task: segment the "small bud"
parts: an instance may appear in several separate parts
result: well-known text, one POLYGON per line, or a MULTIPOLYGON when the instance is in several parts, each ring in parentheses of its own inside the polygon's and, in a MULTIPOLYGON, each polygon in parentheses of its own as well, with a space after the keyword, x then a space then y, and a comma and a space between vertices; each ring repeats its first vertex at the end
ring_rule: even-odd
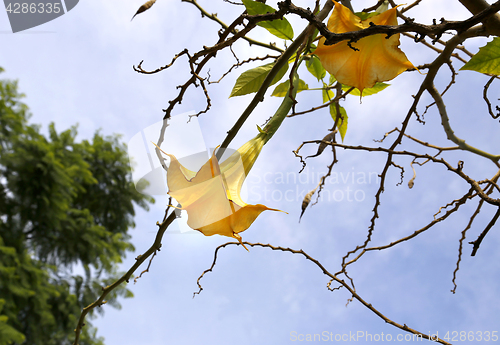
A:
POLYGON ((380 13, 382 13, 388 10, 389 6, 389 2, 390 1, 386 0, 375 10, 375 12, 380 13))

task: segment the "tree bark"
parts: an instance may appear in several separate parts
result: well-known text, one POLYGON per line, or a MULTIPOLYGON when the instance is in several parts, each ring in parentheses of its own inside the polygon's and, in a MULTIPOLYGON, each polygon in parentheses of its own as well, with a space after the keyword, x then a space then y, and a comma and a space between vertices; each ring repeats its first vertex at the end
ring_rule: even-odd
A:
MULTIPOLYGON (((482 11, 490 6, 485 0, 459 0, 471 13, 475 15, 482 11)), ((492 16, 483 23, 487 31, 491 34, 496 36, 500 36, 500 16, 498 13, 492 16)))

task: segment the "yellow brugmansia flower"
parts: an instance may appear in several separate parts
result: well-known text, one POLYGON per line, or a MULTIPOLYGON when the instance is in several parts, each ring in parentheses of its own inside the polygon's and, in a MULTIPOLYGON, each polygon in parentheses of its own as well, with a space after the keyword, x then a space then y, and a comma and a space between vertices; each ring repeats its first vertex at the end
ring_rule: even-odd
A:
POLYGON ((175 156, 166 153, 171 160, 167 173, 167 180, 169 188, 168 194, 177 200, 188 213, 188 226, 203 233, 206 237, 216 234, 235 238, 242 243, 239 233, 249 228, 262 211, 268 210, 279 211, 260 204, 250 205, 242 201, 240 191, 246 177, 256 160, 265 142, 265 135, 260 134, 241 147, 222 163, 219 166, 215 153, 211 157, 197 172, 193 172, 181 165, 175 156))
MULTIPOLYGON (((386 34, 378 34, 363 38, 350 45, 360 50, 355 50, 348 46, 348 41, 344 41, 328 46, 324 44, 325 38, 321 38, 318 46, 314 53, 319 57, 324 68, 342 84, 356 87, 362 92, 364 88, 371 88, 378 82, 391 80, 401 73, 410 68, 414 68, 413 64, 409 61, 403 52, 398 48, 400 43, 398 33, 387 38, 386 34)), ((371 22, 376 25, 397 25, 397 9, 393 8, 375 16, 362 20, 343 5, 331 0, 336 4, 326 26, 331 32, 338 33, 350 32, 368 28, 371 22)))

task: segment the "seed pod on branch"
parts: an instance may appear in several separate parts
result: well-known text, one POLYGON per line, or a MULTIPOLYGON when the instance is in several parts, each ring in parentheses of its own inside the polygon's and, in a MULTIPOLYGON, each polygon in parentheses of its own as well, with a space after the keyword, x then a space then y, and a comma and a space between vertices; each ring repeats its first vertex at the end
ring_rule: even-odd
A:
POLYGON ((318 187, 315 188, 305 195, 305 196, 302 203, 302 210, 301 214, 299 218, 299 223, 307 207, 311 201, 311 199, 313 195, 316 191, 318 187))
POLYGON ((306 157, 306 159, 316 157, 320 155, 328 145, 324 142, 329 142, 333 141, 334 137, 335 131, 333 131, 326 135, 322 140, 322 141, 319 146, 316 154, 309 156, 306 157))
POLYGON ((140 7, 136 13, 132 18, 131 21, 135 18, 136 15, 141 13, 151 8, 156 1, 157 0, 151 0, 149 1, 148 1, 141 6, 140 7))

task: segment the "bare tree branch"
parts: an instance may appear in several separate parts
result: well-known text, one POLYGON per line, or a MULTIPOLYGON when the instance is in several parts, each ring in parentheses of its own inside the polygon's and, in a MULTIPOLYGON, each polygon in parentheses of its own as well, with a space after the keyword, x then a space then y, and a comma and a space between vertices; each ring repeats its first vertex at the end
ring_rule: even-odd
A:
POLYGON ((449 343, 439 338, 436 339, 409 327, 405 324, 400 324, 390 319, 383 314, 371 304, 366 301, 348 284, 331 273, 318 261, 302 250, 294 250, 294 249, 275 246, 268 244, 245 242, 240 243, 238 242, 228 242, 217 247, 214 254, 214 259, 210 268, 204 271, 197 280, 197 284, 200 290, 193 294, 193 298, 203 290, 200 281, 207 272, 212 272, 217 260, 217 256, 220 249, 230 245, 247 245, 253 247, 257 246, 274 250, 288 252, 301 255, 316 265, 322 272, 348 291, 351 295, 353 299, 355 299, 375 314, 385 322, 404 331, 417 335, 425 339, 431 340, 439 343, 448 345, 449 343))
POLYGON ((475 255, 481 244, 484 238, 491 228, 494 226, 500 215, 500 206, 497 210, 497 211, 489 223, 476 240, 472 242, 469 243, 473 245, 473 249, 471 255, 471 256, 475 256, 475 255))

